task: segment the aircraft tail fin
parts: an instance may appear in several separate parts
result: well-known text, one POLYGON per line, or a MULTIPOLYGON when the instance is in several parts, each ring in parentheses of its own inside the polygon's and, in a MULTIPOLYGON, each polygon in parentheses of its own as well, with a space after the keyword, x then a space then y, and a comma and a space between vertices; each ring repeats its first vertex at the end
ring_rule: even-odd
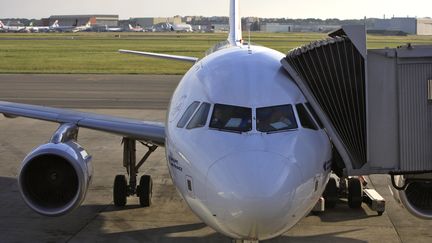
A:
POLYGON ((3 22, 1 20, 0 22, 0 28, 3 28, 4 26, 3 22))
POLYGON ((58 20, 57 20, 53 23, 52 27, 59 27, 58 20))
POLYGON ((230 30, 228 38, 229 43, 234 46, 241 46, 243 41, 242 38, 242 34, 241 17, 239 11, 239 0, 230 0, 230 13, 229 18, 230 30))
POLYGON ((130 23, 129 25, 129 29, 132 30, 133 30, 133 27, 130 23))

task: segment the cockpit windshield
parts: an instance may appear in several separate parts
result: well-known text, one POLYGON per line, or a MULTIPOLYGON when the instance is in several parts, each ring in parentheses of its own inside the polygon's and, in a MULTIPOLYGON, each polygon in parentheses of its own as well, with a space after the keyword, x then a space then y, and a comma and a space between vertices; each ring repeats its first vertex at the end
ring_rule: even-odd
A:
POLYGON ((210 124, 210 128, 212 128, 224 131, 243 132, 247 132, 252 130, 252 109, 250 108, 234 106, 229 105, 215 104, 210 124))
POLYGON ((257 122, 257 130, 261 132, 267 132, 267 133, 287 130, 294 129, 298 128, 298 127, 293 110, 292 105, 281 105, 283 106, 278 106, 259 108, 256 110, 257 122))

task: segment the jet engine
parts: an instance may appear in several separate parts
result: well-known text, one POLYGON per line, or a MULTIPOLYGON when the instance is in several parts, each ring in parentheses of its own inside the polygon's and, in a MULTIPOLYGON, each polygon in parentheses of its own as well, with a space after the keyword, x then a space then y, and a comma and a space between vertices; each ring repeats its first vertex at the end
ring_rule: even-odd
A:
POLYGON ((392 182, 393 186, 390 187, 393 195, 397 201, 401 204, 412 214, 417 217, 424 219, 432 219, 432 174, 424 174, 422 175, 402 175, 392 176, 392 182))
POLYGON ((40 214, 47 216, 61 216, 71 211, 80 205, 84 199, 91 180, 93 171, 91 163, 91 157, 81 146, 71 139, 71 133, 76 139, 77 127, 63 126, 58 130, 49 143, 42 145, 35 149, 26 157, 22 163, 19 175, 18 181, 21 194, 26 204, 33 210, 40 214))

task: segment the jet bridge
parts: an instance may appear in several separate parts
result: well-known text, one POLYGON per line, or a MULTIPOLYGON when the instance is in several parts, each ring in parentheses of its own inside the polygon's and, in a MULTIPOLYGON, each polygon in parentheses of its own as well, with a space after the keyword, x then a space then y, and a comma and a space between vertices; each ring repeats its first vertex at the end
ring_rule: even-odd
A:
POLYGON ((396 48, 366 50, 366 35, 364 26, 347 26, 330 34, 328 39, 314 42, 290 51, 281 62, 291 77, 295 81, 315 110, 325 127, 336 149, 336 163, 345 176, 376 174, 419 174, 432 172, 432 46, 415 46, 410 44, 396 48))

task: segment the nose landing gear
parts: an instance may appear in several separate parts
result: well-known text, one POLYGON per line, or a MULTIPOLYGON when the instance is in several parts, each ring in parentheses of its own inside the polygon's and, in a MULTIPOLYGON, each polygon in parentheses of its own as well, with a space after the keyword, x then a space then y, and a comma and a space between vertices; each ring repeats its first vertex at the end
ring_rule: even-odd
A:
POLYGON ((232 240, 232 243, 259 243, 259 241, 257 240, 232 240))
POLYGON ((127 202, 127 197, 135 195, 139 197, 140 205, 142 207, 148 207, 151 205, 151 201, 153 184, 152 179, 150 175, 145 175, 141 176, 139 185, 137 185, 137 177, 139 168, 143 165, 148 158, 157 148, 157 146, 152 144, 142 142, 140 143, 148 148, 147 152, 139 162, 138 165, 136 159, 136 140, 128 138, 123 138, 123 146, 124 150, 123 157, 123 164, 127 171, 129 178, 129 185, 125 175, 118 175, 115 177, 113 191, 113 199, 115 207, 124 207, 127 202))
MULTIPOLYGON (((315 207, 315 209, 326 208, 334 208, 342 199, 346 198, 349 207, 353 209, 361 208, 363 202, 367 204, 371 210, 376 211, 380 217, 385 210, 385 200, 373 189, 367 188, 367 183, 363 176, 355 177, 341 178, 337 178, 333 174, 331 178, 330 178, 323 195, 325 207, 315 207)), ((314 210, 313 213, 317 213, 322 212, 322 210, 314 210)), ((317 203, 324 204, 321 200, 317 203)))

